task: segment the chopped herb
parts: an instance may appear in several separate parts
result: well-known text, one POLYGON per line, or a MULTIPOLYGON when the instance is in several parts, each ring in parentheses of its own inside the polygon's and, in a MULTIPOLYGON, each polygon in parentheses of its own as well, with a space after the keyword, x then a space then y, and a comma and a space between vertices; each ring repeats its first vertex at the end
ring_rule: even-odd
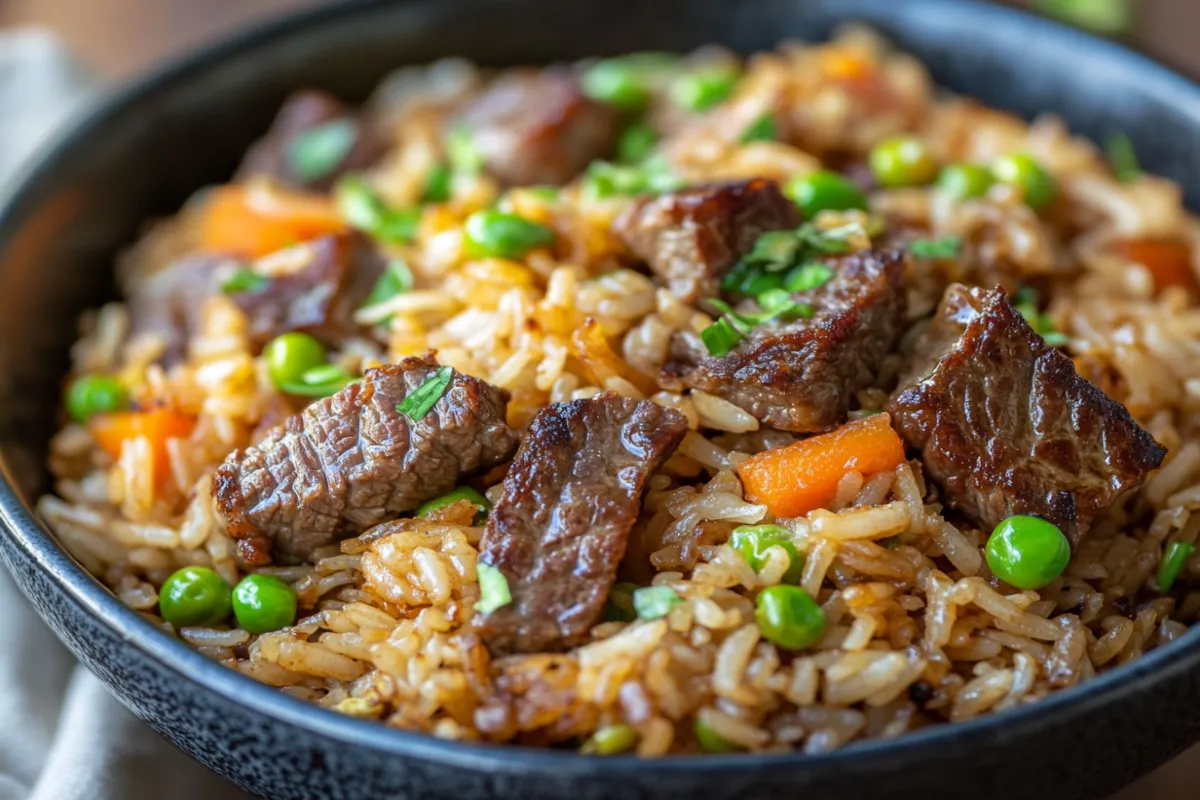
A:
POLYGON ((669 162, 657 155, 651 155, 639 164, 629 165, 618 165, 602 161, 595 161, 590 164, 585 173, 583 184, 585 194, 592 199, 604 199, 616 196, 655 195, 676 190, 684 184, 672 171, 669 162))
MULTIPOLYGON (((389 262, 384 271, 377 280, 361 307, 366 308, 386 301, 394 297, 412 290, 414 280, 411 270, 406 262, 400 259, 394 259, 389 262)), ((380 320, 379 325, 389 325, 391 318, 390 314, 387 318, 380 320)))
POLYGON ((351 151, 358 136, 358 125, 353 119, 337 118, 323 123, 295 135, 288 143, 285 154, 289 171, 302 182, 319 181, 331 175, 351 151))
POLYGON ((639 588, 636 584, 625 582, 620 582, 613 585, 603 612, 603 621, 631 622, 638 617, 633 605, 633 593, 639 588))
POLYGON ((298 381, 286 382, 279 386, 286 393, 298 396, 317 397, 327 397, 336 393, 351 383, 357 381, 340 366, 333 364, 322 364, 308 369, 301 374, 298 381))
POLYGON ((221 285, 221 291, 226 294, 249 293, 256 293, 265 289, 270 283, 268 278, 247 267, 242 267, 233 272, 221 285))
POLYGON ((789 273, 784 282, 784 288, 791 292, 803 292, 818 288, 832 280, 835 274, 832 268, 818 262, 812 262, 799 265, 789 273))
POLYGON ((480 173, 483 169, 484 160, 476 145, 470 128, 463 124, 453 126, 446 135, 445 144, 446 155, 454 171, 472 175, 480 173))
POLYGON ((750 251, 741 259, 744 263, 754 266, 760 266, 770 272, 779 272, 789 267, 793 262, 803 243, 794 231, 772 231, 761 234, 756 240, 750 251))
POLYGON ((728 318, 722 317, 701 331, 700 336, 709 354, 715 357, 724 356, 734 348, 744 337, 728 318))
POLYGON ((1107 35, 1118 35, 1130 32, 1133 26, 1133 6, 1130 0, 1036 0, 1035 9, 1045 14, 1074 25, 1107 35))
POLYGON ((740 138, 740 143, 749 143, 759 141, 775 141, 779 139, 779 131, 777 123, 773 115, 768 111, 752 123, 744 130, 740 138))
POLYGON ((726 66, 704 68, 682 74, 673 81, 669 91, 672 102, 679 107, 688 110, 698 112, 706 110, 722 102, 732 94, 740 77, 737 69, 726 66))
POLYGON ((618 140, 616 152, 618 161, 627 164, 635 164, 643 161, 649 156, 659 139, 659 135, 655 129, 645 122, 638 121, 629 124, 622 132, 618 140))
POLYGON ((452 380, 454 370, 450 367, 444 366, 439 368, 419 386, 408 394, 396 407, 397 411, 409 417, 413 422, 417 422, 424 418, 442 396, 452 380))
POLYGON ((340 181, 335 191, 335 200, 342 217, 353 227, 389 243, 408 243, 415 237, 421 213, 419 209, 398 210, 390 208, 370 187, 360 175, 349 175, 340 181))
POLYGON ((961 236, 949 235, 938 239, 921 239, 913 240, 909 245, 909 249, 915 257, 926 259, 947 259, 955 257, 959 253, 962 242, 961 236))
POLYGON ((637 744, 638 734, 634 728, 626 724, 615 724, 606 726, 597 730, 582 746, 580 750, 583 754, 606 755, 612 755, 630 750, 637 744))
POLYGON ((1138 158, 1131 139, 1124 132, 1111 135, 1107 140, 1106 145, 1107 155, 1115 176, 1119 181, 1127 183, 1137 180, 1141 174, 1141 170, 1138 158))
POLYGON ((681 598, 668 586, 650 586, 637 589, 633 594, 633 605, 639 618, 645 620, 657 619, 667 615, 673 607, 683 602, 681 598))
POLYGON ((1196 549, 1195 545, 1185 542, 1172 542, 1167 549, 1158 570, 1155 581, 1157 589, 1162 593, 1169 592, 1189 558, 1193 555, 1196 549))
POLYGON ((480 561, 477 565, 477 573, 481 596, 479 601, 475 603, 474 610, 484 614, 489 614, 511 603, 512 599, 511 592, 506 577, 498 568, 480 561))
POLYGON ((1049 345, 1053 347, 1062 347, 1069 343, 1069 337, 1056 329, 1050 317, 1038 311, 1038 300, 1036 291, 1029 287, 1024 287, 1014 295, 1013 306, 1022 316, 1034 331, 1049 345))
POLYGON ((531 186, 523 187, 523 191, 547 203, 557 202, 560 198, 560 192, 557 187, 548 185, 537 185, 531 186))
POLYGON ((441 163, 434 167, 428 176, 422 198, 424 202, 442 203, 448 201, 451 197, 452 192, 453 172, 449 165, 441 163))

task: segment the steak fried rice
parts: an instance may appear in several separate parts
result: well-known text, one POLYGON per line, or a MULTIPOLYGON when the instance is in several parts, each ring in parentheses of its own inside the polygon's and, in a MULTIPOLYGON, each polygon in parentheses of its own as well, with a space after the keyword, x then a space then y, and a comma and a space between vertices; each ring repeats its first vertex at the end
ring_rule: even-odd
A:
POLYGON ((1177 638, 1200 616, 1200 270, 1197 221, 1183 208, 1179 186, 1140 171, 1130 143, 1116 131, 1107 152, 1045 115, 1030 123, 936 88, 920 63, 855 27, 820 45, 792 43, 743 59, 719 47, 490 72, 456 59, 396 71, 361 109, 314 90, 294 93, 228 183, 202 189, 173 217, 152 222, 116 265, 122 300, 84 314, 50 460, 56 489, 37 506, 64 546, 130 608, 229 668, 330 710, 443 738, 649 756, 702 752, 828 751, 851 742, 1004 711, 1084 682, 1177 638))

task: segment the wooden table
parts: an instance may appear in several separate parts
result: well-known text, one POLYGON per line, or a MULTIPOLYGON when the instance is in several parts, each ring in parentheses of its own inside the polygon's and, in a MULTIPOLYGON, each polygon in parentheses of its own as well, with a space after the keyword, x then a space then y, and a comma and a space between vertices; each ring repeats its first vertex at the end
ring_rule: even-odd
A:
MULTIPOLYGON (((317 5, 330 0, 0 0, 0 25, 27 22, 44 24, 54 28, 83 60, 114 81, 126 78, 162 59, 216 39, 228 32, 289 10, 317 5)), ((1200 0, 1135 0, 1140 7, 1136 39, 1140 47, 1200 77, 1200 0)), ((1200 795, 1200 745, 1110 800, 1190 800, 1200 795)))

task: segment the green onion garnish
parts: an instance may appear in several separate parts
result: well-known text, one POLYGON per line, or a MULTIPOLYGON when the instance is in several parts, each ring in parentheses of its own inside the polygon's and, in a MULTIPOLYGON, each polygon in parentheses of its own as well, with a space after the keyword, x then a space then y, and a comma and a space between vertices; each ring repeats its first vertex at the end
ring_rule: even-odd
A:
POLYGON ((1156 586, 1161 593, 1168 593, 1188 560, 1196 550, 1195 545, 1185 542, 1172 542, 1168 547, 1163 558, 1156 576, 1155 582, 1156 586))
POLYGON ((638 121, 629 124, 622 132, 618 140, 616 152, 618 161, 625 164, 635 164, 641 162, 649 156, 659 139, 659 135, 655 129, 645 122, 638 121))
POLYGON ((803 243, 794 231, 772 231, 761 234, 757 239, 751 249, 742 259, 743 263, 753 266, 758 266, 770 272, 782 271, 792 264, 803 243))
POLYGON ((341 180, 335 190, 335 200, 342 216, 352 227, 365 232, 378 239, 391 243, 408 243, 415 237, 421 213, 419 209, 396 210, 389 207, 369 186, 361 175, 349 175, 341 180))
POLYGON ((451 196, 453 173, 449 165, 442 163, 435 166, 428 176, 422 197, 423 202, 443 203, 449 200, 451 196))
POLYGON ((321 124, 295 135, 287 145, 285 156, 290 172, 299 180, 305 182, 319 181, 329 176, 347 156, 353 147, 358 135, 358 125, 353 119, 339 118, 321 124))
POLYGON ((745 336, 741 333, 727 317, 721 317, 712 324, 702 330, 700 336, 709 354, 715 357, 723 356, 730 352, 745 336))
POLYGON ((396 407, 397 411, 407 416, 412 422, 417 422, 426 416, 445 392, 453 377, 453 369, 445 366, 439 368, 419 386, 408 394, 396 407))
POLYGON ((633 593, 639 588, 636 584, 625 582, 618 582, 611 588, 608 600, 603 611, 603 621, 610 621, 630 622, 636 619, 637 615, 633 605, 633 593))
POLYGON ((458 124, 451 128, 446 135, 445 144, 446 155, 454 171, 466 174, 478 174, 483 170, 484 162, 482 155, 476 146, 472 132, 465 124, 458 124))
POLYGON ((739 141, 745 143, 760 141, 775 141, 779 139, 779 130, 778 125, 772 113, 767 112, 752 123, 743 131, 739 141))
POLYGON ((637 744, 638 734, 634 728, 626 724, 615 724, 606 726, 597 730, 580 748, 581 752, 585 754, 602 755, 612 755, 630 750, 637 744))
POLYGON ((638 617, 644 620, 651 620, 660 618, 668 614, 673 607, 683 602, 681 598, 668 586, 650 586, 637 589, 633 594, 633 605, 638 617))
POLYGON ((593 161, 586 170, 583 181, 584 192, 590 199, 604 199, 616 196, 656 195, 682 188, 683 183, 672 171, 669 163, 662 156, 652 155, 639 164, 629 165, 618 165, 602 161, 593 161))
POLYGON ((400 259, 393 259, 387 265, 384 271, 377 280, 364 302, 362 307, 372 306, 390 299, 398 295, 411 291, 414 283, 413 275, 407 263, 400 259))
POLYGON ((268 278, 247 267, 243 267, 238 269, 222 282, 220 289, 223 294, 248 293, 256 293, 265 289, 270 283, 268 278))
POLYGON ((1069 343, 1069 336, 1057 330, 1049 316, 1040 312, 1038 308, 1037 292, 1030 287, 1024 287, 1014 295, 1013 308, 1022 315, 1033 330, 1049 345, 1053 347, 1062 347, 1069 343))
POLYGON ((477 574, 481 595, 480 599, 474 606, 475 611, 485 614, 489 614, 511 603, 512 599, 511 592, 505 575, 498 568, 480 561, 477 565, 477 574))
POLYGON ((788 273, 783 286, 790 292, 800 292, 809 291, 824 285, 833 279, 835 273, 831 268, 818 262, 813 262, 800 265, 788 273))
POLYGON ((359 380, 350 375, 340 366, 333 364, 323 364, 311 368, 302 373, 298 381, 284 383, 279 387, 285 392, 292 395, 311 397, 327 397, 333 395, 350 384, 359 380))
POLYGON ((1115 177, 1121 182, 1133 182, 1141 176, 1141 170, 1138 158, 1131 139, 1125 133, 1117 133, 1108 137, 1106 144, 1106 152, 1115 177))
POLYGON ((961 236, 949 235, 938 239, 919 239, 911 241, 908 248, 915 257, 926 259, 948 259, 957 256, 960 250, 962 242, 961 236))

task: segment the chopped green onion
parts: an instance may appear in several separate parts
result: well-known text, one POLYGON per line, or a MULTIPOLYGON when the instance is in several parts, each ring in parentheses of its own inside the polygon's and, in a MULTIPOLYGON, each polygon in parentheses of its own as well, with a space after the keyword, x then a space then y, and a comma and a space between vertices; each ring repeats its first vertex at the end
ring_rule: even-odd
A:
POLYGON ((655 195, 676 190, 682 186, 682 182, 671 170, 670 163, 660 156, 652 155, 638 165, 616 165, 609 162, 595 161, 590 164, 585 173, 583 184, 585 194, 592 199, 605 199, 616 196, 655 195))
POLYGON ((419 209, 398 210, 390 208, 370 187, 360 175, 350 175, 342 179, 335 190, 335 200, 342 217, 353 227, 389 243, 408 243, 415 237, 421 213, 419 209))
POLYGON ((1014 295, 1013 308, 1022 315, 1030 326, 1050 347, 1062 347, 1069 343, 1069 337, 1056 329, 1049 315, 1041 313, 1038 309, 1037 293, 1030 287, 1024 287, 1014 295))
POLYGON ((285 154, 289 170, 299 180, 305 182, 319 181, 331 175, 351 151, 358 136, 358 125, 353 119, 337 118, 323 123, 295 135, 288 143, 285 154))
POLYGON ((1156 588, 1162 593, 1169 592, 1189 558, 1193 555, 1196 549, 1195 545, 1187 542, 1172 542, 1167 549, 1158 570, 1155 581, 1156 588))
POLYGON ((722 102, 732 94, 739 79, 739 71, 728 67, 708 67, 684 74, 675 79, 670 88, 670 98, 675 105, 691 111, 704 111, 722 102))
POLYGON ((792 264, 802 244, 795 231, 770 231, 762 234, 756 239, 751 249, 742 259, 743 263, 762 267, 768 271, 775 272, 782 271, 792 264))
POLYGON ((223 294, 249 293, 257 293, 265 289, 270 283, 268 278, 247 267, 243 267, 238 269, 222 282, 220 289, 223 294))
POLYGON ((585 754, 604 755, 612 755, 630 750, 637 744, 638 734, 634 728, 626 724, 614 724, 599 729, 581 746, 581 752, 585 754))
POLYGON ((468 486, 460 486, 446 494, 424 503, 414 511, 414 518, 426 518, 435 511, 465 500, 474 505, 479 510, 473 521, 477 525, 485 519, 492 506, 490 502, 483 494, 468 486))
POLYGON ((908 248, 915 257, 926 259, 949 259, 958 255, 962 244, 961 236, 949 235, 938 239, 919 239, 911 241, 908 248))
POLYGON ((555 240, 556 235, 553 229, 515 214, 494 210, 484 210, 473 213, 466 221, 464 247, 466 254, 473 258, 490 257, 517 258, 534 248, 549 245, 555 240))
POLYGON ((740 138, 740 143, 749 143, 759 141, 775 141, 779 139, 780 134, 778 125, 772 113, 767 112, 752 123, 743 132, 740 138))
POLYGON ((445 366, 439 368, 420 385, 409 393, 396 407, 397 411, 405 415, 414 422, 418 422, 426 416, 445 392, 453 377, 454 371, 451 367, 445 366))
POLYGON ((728 753, 737 751, 739 747, 718 734, 703 722, 696 720, 694 727, 694 732, 698 743, 704 752, 717 753, 728 753))
POLYGON ((1132 29, 1134 20, 1133 4, 1129 0, 1036 0, 1035 10, 1068 23, 1107 35, 1117 35, 1127 33, 1132 29))
POLYGON ((484 614, 489 614, 505 606, 509 605, 512 601, 511 591, 505 576, 499 569, 487 563, 479 562, 477 566, 477 573, 481 596, 479 601, 475 603, 474 610, 484 614))
POLYGON ((635 584, 626 582, 618 582, 611 588, 608 600, 603 611, 603 620, 608 621, 630 622, 638 617, 633 604, 633 595, 639 587, 635 584))
POLYGON ((470 128, 464 124, 457 124, 447 132, 445 140, 446 155, 454 172, 472 175, 480 173, 484 166, 484 160, 475 143, 473 134, 470 128))
POLYGON ((1138 158, 1131 139, 1125 133, 1117 133, 1108 137, 1106 144, 1106 152, 1115 177, 1121 182, 1126 183, 1136 181, 1141 174, 1141 170, 1138 158))
POLYGON ((818 288, 832 280, 835 274, 831 268, 818 262, 812 262, 799 265, 789 273, 785 280, 784 287, 790 292, 803 292, 818 288))
POLYGON ((702 330, 700 336, 709 354, 715 357, 721 357, 730 352, 744 337, 726 317, 721 317, 712 324, 702 330))
POLYGON ((668 586, 650 586, 637 589, 633 594, 633 605, 638 617, 644 620, 651 620, 660 618, 667 615, 673 607, 683 602, 681 598, 668 586))
POLYGON ((424 202, 442 203, 449 200, 452 193, 453 172, 449 165, 440 163, 433 168, 427 178, 422 198, 424 202))
POLYGON ((560 198, 560 191, 558 187, 546 185, 535 185, 531 186, 521 187, 524 192, 548 203, 557 202, 560 198))
POLYGON ((351 383, 357 380, 351 376, 340 366, 333 364, 322 364, 305 370, 300 376, 298 381, 284 382, 279 387, 286 393, 298 396, 317 397, 325 397, 333 395, 351 383))
POLYGON ((618 140, 616 150, 618 162, 629 164, 634 164, 643 161, 651 152, 659 139, 659 135, 655 129, 645 122, 638 121, 629 124, 622 132, 618 140))
POLYGON ((413 275, 407 263, 400 259, 393 259, 387 265, 363 303, 362 307, 368 307, 381 303, 401 294, 411 291, 414 283, 413 275))

